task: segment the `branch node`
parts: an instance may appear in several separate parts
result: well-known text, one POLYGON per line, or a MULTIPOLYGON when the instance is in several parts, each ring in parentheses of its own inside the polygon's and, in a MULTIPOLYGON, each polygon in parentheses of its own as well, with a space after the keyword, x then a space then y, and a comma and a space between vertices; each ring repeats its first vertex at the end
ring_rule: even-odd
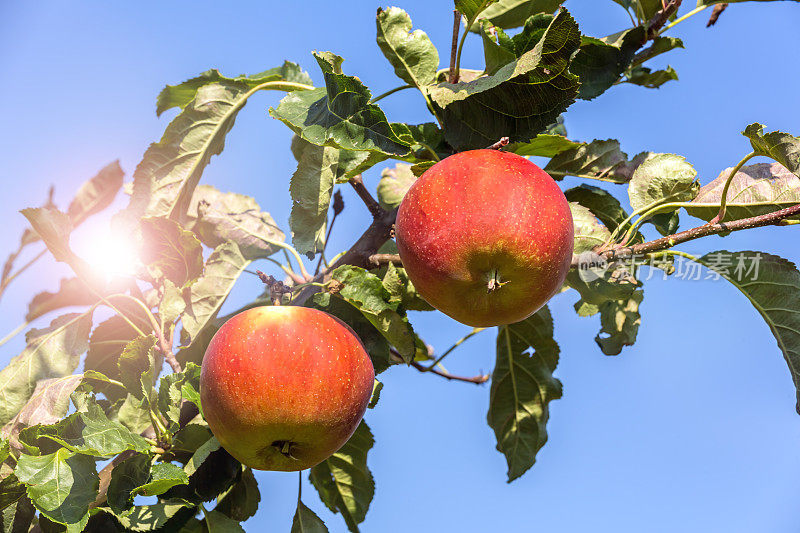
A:
POLYGON ((510 143, 510 138, 508 137, 502 137, 501 139, 486 148, 489 149, 498 150, 506 146, 510 143))

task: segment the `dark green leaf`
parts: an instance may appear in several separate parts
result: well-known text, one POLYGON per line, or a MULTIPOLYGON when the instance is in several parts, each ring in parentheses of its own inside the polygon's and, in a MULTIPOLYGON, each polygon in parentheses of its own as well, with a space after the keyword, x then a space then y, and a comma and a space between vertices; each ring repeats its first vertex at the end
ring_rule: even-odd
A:
POLYGON ((393 168, 389 167, 384 169, 381 174, 381 179, 377 187, 377 191, 378 201, 384 209, 390 210, 398 207, 409 188, 417 179, 411 170, 411 166, 404 163, 397 163, 393 168))
POLYGON ((0 424, 6 424, 22 409, 33 393, 39 380, 62 377, 71 374, 78 366, 80 355, 86 350, 92 323, 91 313, 64 315, 53 320, 48 328, 30 330, 26 336, 27 345, 21 354, 11 359, 10 364, 0 371, 0 424))
POLYGON ((585 144, 572 141, 561 135, 543 133, 524 143, 516 143, 508 145, 505 149, 518 155, 527 156, 554 157, 563 152, 583 146, 585 144))
MULTIPOLYGON (((619 201, 604 189, 586 184, 582 184, 578 186, 565 191, 565 196, 569 202, 575 202, 590 210, 592 214, 596 217, 610 230, 614 230, 619 226, 628 218, 628 214, 622 207, 619 201)), ((640 236, 634 242, 641 239, 641 235, 637 233, 640 236)))
MULTIPOLYGON (((482 11, 477 20, 486 20, 495 26, 505 29, 513 28, 523 26, 528 19, 532 16, 540 13, 551 14, 556 11, 565 0, 501 0, 482 11)), ((472 31, 477 31, 477 26, 473 25, 472 31)))
POLYGON ((366 423, 362 421, 353 435, 343 447, 326 460, 311 469, 309 478, 318 492, 324 504, 333 512, 341 512, 350 532, 357 532, 359 523, 363 521, 373 497, 375 488, 373 478, 366 464, 368 452, 374 444, 374 439, 366 423))
MULTIPOLYGON (((13 472, 8 472, 0 481, 0 510, 3 510, 9 507, 13 507, 26 493, 26 488, 17 478, 13 472)), ((12 511, 16 511, 15 507, 12 511)))
POLYGON ((220 449, 220 444, 215 437, 213 437, 205 442, 192 456, 185 466, 184 469, 187 475, 193 475, 208 457, 214 452, 220 449))
POLYGON ((595 140, 590 143, 587 143, 560 153, 551 159, 544 169, 555 179, 559 180, 566 176, 571 176, 620 183, 628 182, 631 178, 635 169, 651 155, 644 152, 639 154, 629 161, 627 154, 621 151, 617 140, 595 140))
POLYGON ((497 360, 491 383, 488 422, 496 434, 498 450, 506 456, 509 482, 519 477, 534 464, 536 455, 547 441, 546 425, 549 415, 549 401, 561 398, 562 384, 552 375, 558 363, 559 349, 553 338, 553 322, 548 308, 544 307, 526 320, 499 328, 497 342, 497 360))
POLYGON ((385 10, 379 8, 376 19, 377 29, 377 42, 384 55, 395 69, 396 75, 410 85, 421 87, 435 83, 436 74, 439 64, 438 52, 426 33, 419 29, 411 32, 412 24, 410 16, 400 8, 390 7, 385 10))
POLYGON ((778 131, 763 133, 764 125, 757 123, 748 125, 742 134, 746 136, 750 141, 754 151, 758 155, 769 157, 780 163, 795 175, 800 176, 800 138, 778 131))
POLYGON ((670 65, 666 69, 653 71, 647 67, 635 67, 628 72, 626 82, 650 88, 658 88, 665 83, 672 80, 678 80, 678 74, 670 65))
POLYGON ((454 84, 442 83, 428 91, 443 123, 446 141, 457 150, 487 147, 503 137, 509 137, 511 142, 526 142, 545 130, 576 98, 579 85, 578 78, 567 69, 571 56, 580 44, 580 34, 574 19, 563 9, 552 21, 535 46, 516 60, 505 65, 492 75, 479 78, 473 81, 454 84))
MULTIPOLYGON (((377 152, 384 155, 403 156, 409 154, 409 148, 393 131, 385 115, 377 105, 369 103, 372 94, 358 78, 336 72, 329 56, 315 53, 325 78, 326 88, 291 93, 282 99, 278 107, 270 109, 270 114, 283 122, 304 140, 319 146, 329 146, 349 150, 377 152)), ((340 63, 342 59, 334 55, 333 64, 340 63)))
POLYGON ((599 306, 601 325, 601 330, 595 339, 605 355, 618 355, 624 346, 631 346, 635 342, 641 320, 639 308, 643 298, 643 291, 639 290, 633 292, 630 298, 625 300, 614 300, 605 302, 599 306))
POLYGON ((140 399, 150 397, 152 386, 158 373, 156 366, 154 349, 156 344, 155 336, 151 334, 146 337, 138 337, 127 344, 119 358, 118 365, 120 373, 120 380, 131 394, 140 399))
MULTIPOLYGON (((119 379, 120 375, 118 365, 119 358, 127 344, 139 336, 139 332, 127 321, 118 314, 95 326, 89 341, 89 347, 84 365, 86 369, 97 371, 113 379, 119 379)), ((150 331, 152 327, 148 318, 144 313, 142 308, 130 301, 115 301, 114 305, 141 331, 150 331)))
MULTIPOLYGON (((2 514, 0 514, 0 529, 5 533, 24 533, 28 532, 35 514, 36 510, 27 497, 21 497, 12 504, 2 510, 2 514)), ((24 486, 22 490, 24 494, 24 486)))
POLYGON ((60 448, 54 453, 42 456, 21 455, 15 470, 17 477, 28 486, 28 494, 35 507, 51 520, 66 525, 68 533, 81 531, 88 521, 89 504, 94 501, 100 486, 93 457, 75 454, 64 448, 60 448))
POLYGON ((80 187, 68 208, 67 213, 74 227, 81 224, 86 218, 103 210, 111 204, 122 186, 124 174, 117 160, 105 167, 94 177, 80 187))
POLYGON ((297 509, 295 513, 291 530, 291 533, 328 533, 328 530, 323 521, 310 509, 298 500, 297 509))
POLYGON ((195 234, 182 228, 178 223, 166 218, 146 218, 141 221, 142 233, 145 243, 141 253, 143 261, 148 264, 158 277, 164 277, 180 287, 190 284, 203 274, 203 259, 202 246, 195 234))
POLYGON ((205 526, 208 533, 245 533, 245 531, 237 521, 230 518, 220 512, 213 510, 205 513, 205 526))
MULTIPOLYGON (((734 176, 729 189, 725 220, 732 220, 761 215, 795 205, 800 204, 800 179, 778 163, 762 163, 743 167, 734 176)), ((685 209, 691 215, 709 221, 718 214, 723 187, 733 168, 727 168, 717 178, 700 189, 697 195, 685 209)))
POLYGON ((657 56, 677 48, 685 48, 682 40, 678 38, 665 36, 660 36, 653 40, 651 45, 640 52, 635 57, 632 66, 637 66, 657 56))
POLYGON ((370 401, 367 407, 371 409, 376 406, 380 398, 380 394, 384 384, 376 379, 374 383, 373 389, 370 401))
POLYGON ((188 502, 181 500, 174 499, 150 505, 146 505, 133 507, 131 512, 124 516, 119 517, 121 524, 128 529, 136 532, 157 530, 165 526, 170 520, 183 511, 191 510, 191 517, 195 514, 196 510, 188 502))
POLYGON ((207 425, 196 423, 189 423, 178 431, 173 438, 173 443, 170 450, 172 453, 189 454, 189 458, 193 454, 212 437, 211 432, 207 425))
POLYGON ((257 482, 254 476, 252 469, 245 467, 238 481, 227 491, 219 496, 217 505, 215 510, 224 514, 237 521, 244 521, 253 516, 257 511, 261 497, 257 482))
POLYGON ((146 483, 150 476, 151 458, 145 454, 136 454, 116 465, 113 469, 107 491, 107 502, 112 511, 117 515, 121 515, 130 507, 133 500, 135 490, 146 483))
MULTIPOLYGON (((221 75, 218 70, 212 69, 202 73, 198 76, 185 81, 177 85, 167 85, 158 96, 157 105, 157 115, 160 115, 167 110, 176 107, 183 109, 195 98, 200 88, 213 83, 222 82, 240 85, 252 89, 264 83, 283 81, 308 85, 312 84, 311 78, 295 63, 285 61, 281 67, 276 67, 260 73, 249 76, 241 75, 234 78, 228 78, 221 75)), ((299 89, 288 84, 278 89, 288 92, 299 89)))
POLYGON ((230 240, 237 244, 244 257, 250 260, 268 257, 280 249, 274 242, 283 242, 284 236, 269 213, 263 212, 258 204, 253 198, 232 192, 224 193, 209 185, 199 185, 196 190, 190 209, 190 215, 196 210, 197 219, 194 230, 205 245, 214 248, 230 240))
POLYGON ((580 48, 570 64, 570 70, 580 77, 581 84, 579 98, 590 100, 600 95, 612 86, 629 66, 636 52, 640 47, 645 39, 645 30, 642 26, 638 26, 625 32, 614 40, 608 39, 598 39, 582 35, 580 48))

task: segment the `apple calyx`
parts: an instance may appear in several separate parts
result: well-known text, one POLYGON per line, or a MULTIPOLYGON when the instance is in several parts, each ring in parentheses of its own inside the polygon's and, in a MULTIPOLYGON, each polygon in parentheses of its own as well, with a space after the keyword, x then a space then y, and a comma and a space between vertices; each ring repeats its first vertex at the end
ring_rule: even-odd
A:
POLYGON ((500 288, 506 284, 510 281, 500 281, 499 273, 496 269, 488 276, 487 289, 487 294, 489 294, 500 288))
POLYGON ((292 448, 294 444, 292 441, 276 441, 272 443, 273 447, 277 448, 280 453, 284 456, 296 460, 297 458, 292 455, 292 448))

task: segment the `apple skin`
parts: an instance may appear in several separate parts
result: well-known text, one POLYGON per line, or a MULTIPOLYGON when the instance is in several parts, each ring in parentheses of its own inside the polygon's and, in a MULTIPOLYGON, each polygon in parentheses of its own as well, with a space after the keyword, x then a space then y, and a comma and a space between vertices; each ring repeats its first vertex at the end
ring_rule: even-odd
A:
POLYGON ((235 458, 247 466, 262 470, 295 471, 309 468, 321 462, 339 449, 351 436, 361 421, 371 396, 374 380, 373 364, 358 337, 347 325, 331 315, 315 309, 291 306, 268 306, 254 308, 235 315, 220 328, 209 344, 202 363, 200 382, 200 393, 204 416, 220 444, 235 458))
POLYGON ((570 267, 574 242, 573 223, 568 201, 553 179, 535 164, 516 154, 484 149, 457 153, 433 165, 411 186, 400 205, 395 226, 396 241, 404 267, 419 294, 434 307, 458 321, 471 326, 489 327, 521 321, 540 309, 561 287, 570 267), (499 281, 490 289, 493 277, 499 281))

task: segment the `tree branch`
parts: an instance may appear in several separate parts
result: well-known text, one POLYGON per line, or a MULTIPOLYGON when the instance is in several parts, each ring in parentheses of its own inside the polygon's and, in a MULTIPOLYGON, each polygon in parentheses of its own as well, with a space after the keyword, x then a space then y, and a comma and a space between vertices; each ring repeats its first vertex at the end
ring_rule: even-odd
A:
POLYGON ((379 218, 385 211, 366 188, 363 182, 361 175, 359 174, 349 179, 348 182, 350 184, 369 210, 374 219, 379 218))
POLYGON ((449 69, 448 82, 452 84, 456 83, 458 80, 456 74, 456 61, 458 45, 458 39, 460 30, 461 14, 458 10, 454 10, 454 21, 452 42, 451 49, 450 65, 449 69))
POLYGON ((647 32, 646 37, 648 41, 656 38, 660 29, 665 25, 671 15, 677 11, 683 0, 669 0, 669 2, 660 10, 651 18, 647 25, 647 32))
MULTIPOLYGON (((714 235, 758 227, 781 224, 787 218, 800 214, 800 204, 762 215, 726 222, 708 223, 698 227, 651 241, 627 247, 606 250, 599 253, 602 258, 607 260, 627 258, 636 255, 640 255, 665 250, 673 247, 678 244, 704 237, 714 235)), ((573 258, 572 267, 578 266, 577 258, 573 258)))
POLYGON ((720 16, 725 10, 728 6, 728 3, 721 3, 715 5, 708 21, 705 27, 710 27, 715 25, 720 16))
POLYGON ((433 368, 428 368, 416 361, 412 361, 411 366, 423 373, 432 373, 449 380, 471 383, 479 385, 485 383, 490 379, 490 375, 484 374, 471 377, 467 377, 455 375, 433 368))
POLYGON ((369 256, 369 263, 374 266, 380 266, 386 264, 392 263, 396 266, 402 266, 403 265, 399 255, 397 254, 374 254, 369 256))

